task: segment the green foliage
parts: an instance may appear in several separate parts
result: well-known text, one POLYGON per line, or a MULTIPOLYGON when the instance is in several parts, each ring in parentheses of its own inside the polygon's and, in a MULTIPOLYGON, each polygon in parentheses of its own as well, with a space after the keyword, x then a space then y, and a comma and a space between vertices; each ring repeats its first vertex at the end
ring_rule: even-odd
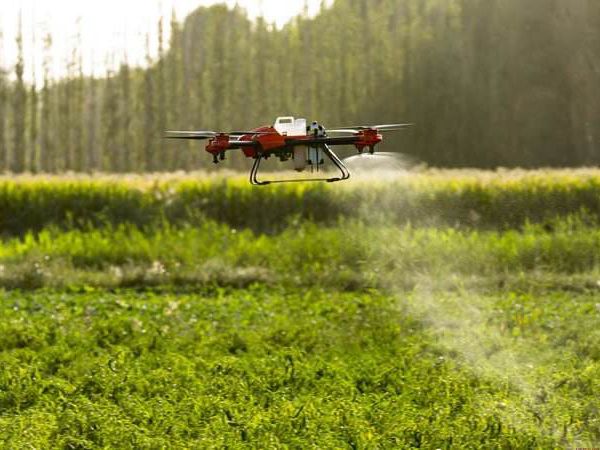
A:
POLYGON ((0 234, 18 236, 50 226, 62 228, 130 224, 140 228, 155 227, 167 222, 173 225, 198 225, 208 219, 224 223, 236 228, 249 228, 258 233, 272 233, 280 231, 290 224, 308 220, 319 224, 334 225, 341 219, 356 219, 371 224, 388 225, 407 224, 462 228, 490 228, 495 229, 522 228, 528 223, 550 226, 555 219, 571 215, 581 215, 596 224, 600 216, 600 176, 594 169, 574 172, 560 171, 518 172, 428 172, 381 181, 372 179, 336 186, 322 184, 284 185, 255 189, 245 179, 198 176, 130 178, 40 177, 0 180, 0 234))
MULTIPOLYGON (((524 231, 458 231, 453 229, 369 226, 355 222, 345 222, 335 227, 320 227, 313 224, 293 225, 276 235, 257 235, 248 230, 238 230, 211 222, 192 227, 174 228, 168 225, 145 231, 126 225, 114 228, 62 231, 50 229, 6 241, 0 249, 0 285, 13 288, 63 287, 82 284, 107 287, 156 285, 201 286, 246 286, 256 282, 294 287, 319 286, 348 290, 363 290, 372 287, 384 288, 391 283, 407 287, 414 286, 421 276, 474 276, 477 280, 489 278, 496 282, 533 272, 573 275, 594 273, 600 270, 600 231, 574 218, 555 223, 552 232, 541 226, 528 226, 524 231)), ((586 285, 595 286, 593 278, 586 285)))
MULTIPOLYGON (((582 441, 598 436, 597 421, 585 411, 598 405, 594 393, 599 367, 591 360, 579 362, 567 358, 550 374, 560 388, 528 406, 521 403, 522 389, 509 381, 498 383, 472 369, 459 358, 449 360, 433 335, 404 311, 405 299, 376 294, 342 294, 313 290, 295 294, 254 288, 243 291, 218 291, 208 295, 188 295, 123 292, 113 293, 60 294, 46 291, 33 294, 3 293, 1 305, 0 372, 0 441, 9 446, 98 448, 249 446, 254 448, 277 447, 448 447, 552 448, 577 436, 582 441)), ((584 314, 595 300, 580 295, 577 308, 564 307, 566 297, 553 298, 551 314, 584 314)), ((551 336, 552 342, 544 344, 550 349, 571 333, 571 328, 549 333, 542 324, 529 326, 540 336, 551 336)), ((521 314, 529 318, 530 309, 545 306, 544 299, 531 297, 521 314)), ((515 304, 495 300, 510 324, 515 304)), ((562 348, 563 355, 574 355, 576 349, 562 348)), ((589 344, 598 344, 597 338, 588 337, 589 344)))
POLYGON ((541 448, 591 447, 599 441, 600 335, 597 331, 600 254, 597 201, 597 175, 594 171, 574 173, 426 173, 399 181, 350 184, 338 189, 308 185, 254 189, 241 180, 34 178, 0 182, 3 239, 0 245, 0 446, 8 448, 541 448))

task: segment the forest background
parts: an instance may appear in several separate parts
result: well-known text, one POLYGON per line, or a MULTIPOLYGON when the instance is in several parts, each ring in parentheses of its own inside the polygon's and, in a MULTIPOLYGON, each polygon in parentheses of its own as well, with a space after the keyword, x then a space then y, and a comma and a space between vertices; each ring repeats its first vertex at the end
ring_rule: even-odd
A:
MULTIPOLYGON (((36 69, 24 52, 23 33, 4 45, 17 45, 17 64, 0 70, 0 172, 159 172, 210 168, 196 143, 167 142, 161 138, 165 129, 240 129, 271 123, 276 116, 290 114, 319 121, 328 127, 362 123, 408 121, 417 125, 412 131, 389 139, 386 149, 405 153, 428 165, 440 167, 546 167, 593 166, 600 161, 600 96, 596 95, 600 81, 600 3, 589 0, 527 0, 338 0, 314 17, 300 16, 280 29, 261 19, 251 21, 242 8, 201 7, 180 22, 174 15, 158 21, 158 42, 148 42, 147 64, 143 68, 128 64, 127 55, 112 55, 122 62, 98 77, 84 74, 82 47, 74 45, 62 78, 53 76, 53 36, 43 36, 44 55, 43 74, 31 74, 36 69)), ((247 163, 240 157, 228 160, 227 168, 244 169, 247 163)))

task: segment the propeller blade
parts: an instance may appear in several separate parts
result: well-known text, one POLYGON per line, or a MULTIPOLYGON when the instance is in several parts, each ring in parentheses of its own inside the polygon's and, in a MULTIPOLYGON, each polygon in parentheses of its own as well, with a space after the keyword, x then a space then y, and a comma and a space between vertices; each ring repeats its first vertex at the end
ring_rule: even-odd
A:
POLYGON ((362 130, 374 129, 380 131, 394 131, 403 129, 409 127, 413 126, 413 124, 385 124, 387 125, 364 126, 365 125, 357 126, 341 127, 337 127, 332 130, 327 130, 327 132, 354 132, 362 130))
MULTIPOLYGON (((343 127, 336 127, 332 130, 351 130, 355 131, 361 129, 368 128, 370 127, 360 126, 345 126, 343 127)), ((327 131, 330 131, 328 128, 327 131)))
POLYGON ((216 137, 221 134, 224 134, 229 136, 238 137, 249 135, 253 136, 260 135, 277 134, 276 132, 264 131, 237 131, 229 133, 220 133, 213 131, 166 131, 164 137, 167 139, 176 139, 199 140, 205 140, 212 139, 216 137))
POLYGON ((205 131, 166 131, 167 134, 193 136, 215 136, 219 134, 234 135, 246 135, 269 134, 275 134, 271 131, 237 131, 227 132, 205 131))
POLYGON ((166 131, 165 133, 169 134, 180 135, 217 135, 218 133, 214 131, 166 131))
POLYGON ((206 136, 166 136, 163 138, 167 139, 176 140, 208 140, 213 138, 214 137, 206 136))
POLYGON ((218 133, 211 131, 166 131, 164 137, 167 139, 181 139, 204 140, 211 139, 215 137, 218 133))
POLYGON ((270 131, 233 131, 235 132, 226 133, 233 136, 250 135, 262 135, 277 134, 276 132, 270 131))
POLYGON ((327 129, 326 132, 329 133, 342 133, 357 134, 360 132, 355 129, 335 129, 331 130, 327 129))
POLYGON ((378 125, 374 127, 373 128, 379 131, 397 131, 402 130, 406 128, 412 127, 414 125, 411 123, 409 124, 398 124, 382 125, 378 125))

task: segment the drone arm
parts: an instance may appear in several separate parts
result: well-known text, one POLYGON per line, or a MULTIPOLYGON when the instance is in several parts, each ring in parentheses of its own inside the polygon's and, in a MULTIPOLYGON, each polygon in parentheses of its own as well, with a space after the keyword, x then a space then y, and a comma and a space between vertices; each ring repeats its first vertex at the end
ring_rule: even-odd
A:
MULTIPOLYGON (((209 132, 166 132, 169 133, 164 136, 165 139, 176 140, 195 140, 199 141, 220 139, 217 135, 212 135, 206 134, 209 132)), ((227 146, 221 149, 221 151, 232 150, 250 147, 255 147, 256 144, 255 141, 251 141, 231 140, 227 137, 227 146)))
POLYGON ((228 150, 234 150, 244 148, 252 148, 257 146, 256 142, 252 141, 229 141, 229 146, 228 150))
POLYGON ((306 139, 298 139, 287 143, 288 145, 295 146, 320 146, 327 145, 331 146, 342 145, 354 145, 360 141, 360 138, 357 136, 344 136, 342 137, 318 137, 306 139))
POLYGON ((211 138, 209 137, 202 136, 186 135, 182 135, 178 136, 174 135, 168 135, 164 137, 165 139, 174 140, 206 140, 211 138))

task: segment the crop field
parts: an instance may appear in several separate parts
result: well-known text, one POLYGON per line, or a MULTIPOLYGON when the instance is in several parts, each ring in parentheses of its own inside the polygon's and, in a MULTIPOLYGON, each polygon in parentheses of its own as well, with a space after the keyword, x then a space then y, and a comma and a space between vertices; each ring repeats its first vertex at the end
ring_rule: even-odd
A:
POLYGON ((360 449, 383 448, 557 448, 596 447, 600 444, 600 182, 600 170, 563 171, 430 171, 382 180, 365 179, 339 185, 299 185, 253 188, 237 177, 189 175, 110 177, 16 177, 0 181, 0 448, 341 448, 360 449))

